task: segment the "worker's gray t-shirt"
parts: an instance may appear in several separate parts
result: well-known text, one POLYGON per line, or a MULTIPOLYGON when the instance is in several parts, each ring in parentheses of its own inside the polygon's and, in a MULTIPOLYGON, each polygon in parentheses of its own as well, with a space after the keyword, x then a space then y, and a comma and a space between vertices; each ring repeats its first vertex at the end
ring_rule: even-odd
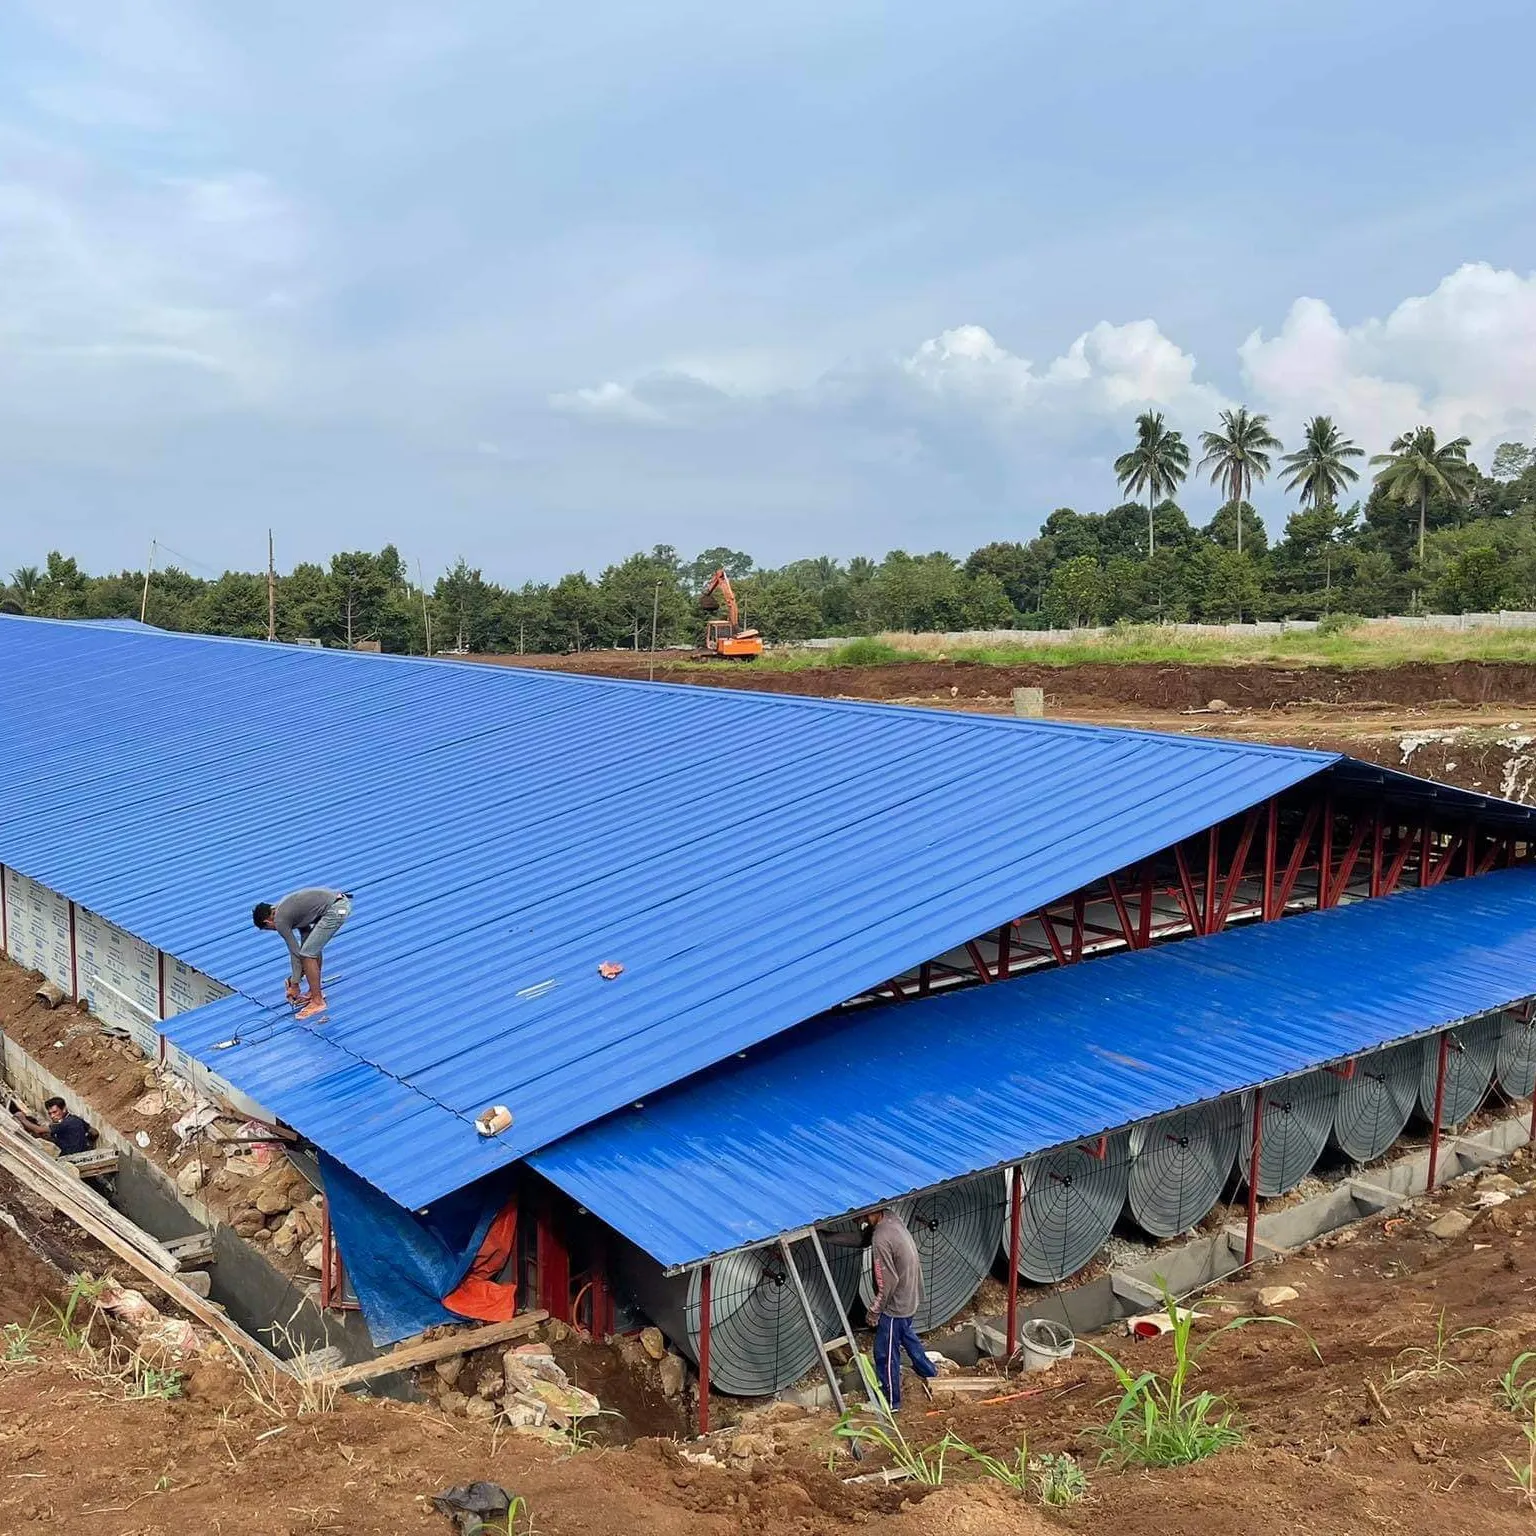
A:
POLYGON ((922 1301, 921 1260, 911 1231, 893 1212, 884 1216, 875 1226, 871 1244, 873 1262, 876 1268, 877 1292, 883 1292, 883 1313, 893 1318, 909 1318, 915 1315, 922 1301))
POLYGON ((273 912, 274 929, 281 935, 292 953, 297 954, 303 938, 331 904, 340 898, 343 893, 327 888, 307 888, 289 894, 278 903, 273 912))

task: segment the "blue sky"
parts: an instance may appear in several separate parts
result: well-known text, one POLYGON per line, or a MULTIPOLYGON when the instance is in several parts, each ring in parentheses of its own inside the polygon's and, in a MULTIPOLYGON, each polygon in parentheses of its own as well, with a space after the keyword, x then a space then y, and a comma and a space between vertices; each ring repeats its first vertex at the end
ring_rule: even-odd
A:
MULTIPOLYGON (((725 7, 696 0, 569 4, 205 3, 195 0, 20 0, 0 12, 0 567, 34 562, 59 545, 93 568, 141 563, 152 537, 208 569, 260 564, 271 525, 282 564, 391 540, 430 574, 461 554, 502 582, 594 569, 640 546, 735 544, 765 562, 1028 537, 1058 504, 1098 511, 1116 499, 1109 467, 1139 409, 1155 405, 1192 433, 1239 399, 1271 412, 1283 437, 1315 409, 1334 412, 1371 452, 1420 419, 1471 436, 1482 459, 1504 437, 1536 438, 1536 171, 1528 83, 1536 20, 1528 4, 1230 4, 804 3, 725 7)), ((1277 528, 1286 502, 1270 487, 1256 499, 1277 528)), ((1204 487, 1184 497, 1198 517, 1215 502, 1204 487)))

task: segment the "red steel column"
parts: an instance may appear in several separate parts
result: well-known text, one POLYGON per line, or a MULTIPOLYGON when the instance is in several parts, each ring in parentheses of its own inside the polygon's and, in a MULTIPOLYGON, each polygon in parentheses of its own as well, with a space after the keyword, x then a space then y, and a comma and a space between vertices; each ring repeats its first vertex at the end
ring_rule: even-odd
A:
POLYGON ((1209 828, 1207 839, 1207 852, 1203 915, 1199 927, 1200 933, 1209 934, 1214 932, 1216 912, 1216 889, 1218 873, 1219 825, 1209 828))
POLYGON ((564 1322, 570 1322, 570 1260, 562 1233, 557 1231, 551 1204, 547 1199, 541 1202, 536 1219, 536 1247, 539 1284, 539 1305, 552 1318, 564 1322))
POLYGON ((1248 1186, 1244 1257, 1244 1266, 1252 1264, 1254 1257, 1258 1200, 1257 1184, 1259 1175, 1262 1139, 1262 1125, 1264 1102, 1264 1091, 1261 1086, 1254 1091, 1251 1149, 1247 1177, 1248 1186))
POLYGON ((1328 904, 1328 894, 1332 879, 1332 871, 1335 825, 1335 810, 1333 797, 1330 793, 1325 796, 1322 817, 1322 826, 1319 861, 1318 908, 1325 908, 1328 904))
POLYGON ((1011 967, 1011 946, 1012 922, 1001 926, 997 932, 996 943, 998 951, 997 966, 997 974, 1000 979, 1009 978, 1011 967))
POLYGON ((1261 900, 1261 921, 1270 921, 1274 915, 1273 906, 1277 856, 1278 832, 1278 803, 1276 797, 1271 797, 1267 806, 1267 824, 1266 828, 1262 895, 1261 900))
POLYGON ((1012 1169, 1009 1229, 1005 1374, 1017 1347, 1018 1266, 1021 1237, 1022 1193, 1021 1166, 1017 1165, 1012 1169))
POLYGON ((700 1296, 701 1314, 699 1345, 699 1431, 701 1435, 709 1434, 710 1386, 710 1354, 712 1315, 712 1266, 706 1263, 701 1270, 700 1296))
POLYGON ((320 1305, 323 1310, 331 1308, 334 1302, 333 1256, 332 1237, 327 1201, 321 1206, 321 1250, 320 1305))
POLYGON ((1429 1154, 1427 1191, 1433 1191, 1436 1185, 1437 1177, 1445 1078, 1450 1040, 1449 1031, 1441 1033, 1439 1044, 1436 1082, 1429 1154))
POLYGON ((1375 814, 1372 841, 1372 858, 1369 889, 1369 895, 1373 898, 1381 895, 1382 877, 1383 870, 1384 826, 1381 808, 1377 807, 1375 814))

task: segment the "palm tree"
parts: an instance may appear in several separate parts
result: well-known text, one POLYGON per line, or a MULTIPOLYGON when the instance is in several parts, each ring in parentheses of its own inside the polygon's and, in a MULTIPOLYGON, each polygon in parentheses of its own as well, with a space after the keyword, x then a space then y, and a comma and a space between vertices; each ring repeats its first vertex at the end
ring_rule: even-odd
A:
POLYGON ((1190 454, 1180 432, 1165 428, 1162 413, 1148 411, 1136 418, 1137 443, 1135 448, 1117 458, 1114 465, 1115 475, 1129 496, 1135 497, 1145 490, 1147 498, 1148 533, 1148 558, 1155 552, 1153 514, 1155 505, 1173 495, 1188 473, 1190 454))
POLYGON ((1303 449, 1284 456, 1281 480, 1286 489, 1299 492, 1300 506, 1320 510, 1333 507, 1340 493, 1359 478, 1359 472, 1346 461, 1364 457, 1364 451, 1340 433, 1331 417, 1320 415, 1314 417, 1305 428, 1303 449))
POLYGON ((1471 440, 1464 436, 1439 445, 1434 428, 1421 425, 1410 433, 1404 433, 1392 442, 1389 453, 1373 456, 1369 463, 1383 466, 1375 476, 1375 483, 1390 497, 1410 506, 1416 501, 1419 509, 1418 562, 1423 565, 1425 541, 1427 502, 1432 492, 1460 501, 1469 499, 1475 480, 1475 470, 1466 457, 1471 440))
POLYGON ((1237 527, 1237 554, 1241 556, 1242 504, 1250 498, 1253 483, 1264 479, 1270 468, 1270 454, 1283 446, 1270 431, 1268 417, 1263 414, 1251 414, 1245 405, 1220 413, 1220 430, 1202 432, 1201 443, 1204 453, 1196 471, 1210 469, 1210 483, 1221 487, 1234 505, 1237 527))
POLYGON ((37 567, 23 566, 11 572, 11 583, 24 600, 29 601, 35 594, 41 582, 41 573, 37 567))

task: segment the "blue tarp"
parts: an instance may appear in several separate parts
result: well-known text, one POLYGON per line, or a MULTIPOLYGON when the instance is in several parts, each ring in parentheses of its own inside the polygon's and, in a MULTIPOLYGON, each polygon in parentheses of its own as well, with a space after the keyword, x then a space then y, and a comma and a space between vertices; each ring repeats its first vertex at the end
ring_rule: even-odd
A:
POLYGON ((320 1160, 331 1222, 347 1274, 374 1343, 382 1347, 417 1334, 431 1325, 464 1321, 443 1307, 442 1300, 464 1279, 494 1219, 509 1197, 506 1179, 486 1180, 443 1199, 420 1217, 398 1205, 322 1151, 320 1160))

